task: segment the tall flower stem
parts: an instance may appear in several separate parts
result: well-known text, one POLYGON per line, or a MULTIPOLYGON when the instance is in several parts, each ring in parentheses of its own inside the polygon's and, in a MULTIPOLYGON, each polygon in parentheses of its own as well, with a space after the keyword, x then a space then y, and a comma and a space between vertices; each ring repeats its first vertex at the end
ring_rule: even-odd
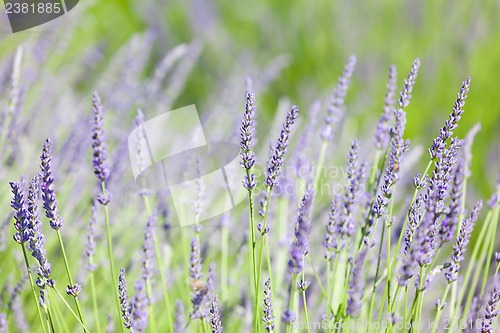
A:
MULTIPOLYGON (((112 242, 109 218, 109 210, 107 205, 103 205, 105 214, 105 224, 106 232, 107 246, 112 282, 115 296, 115 300, 118 313, 118 317, 120 322, 120 328, 122 333, 125 333, 121 312, 120 302, 119 301, 118 288, 115 277, 115 269, 113 253, 112 242)), ((102 196, 106 195, 106 188, 105 183, 103 180, 101 183, 102 196)))
MULTIPOLYGON (((59 243, 62 253, 63 259, 65 266, 67 276, 71 287, 72 287, 73 289, 74 285, 71 275, 68 262, 66 253, 64 245, 61 234, 59 229, 56 230, 56 231, 59 243)), ((81 322, 84 323, 83 317, 77 295, 76 297, 75 295, 74 299, 78 314, 78 316, 81 322)))
MULTIPOLYGON (((261 279, 263 256, 263 251, 267 236, 267 233, 263 232, 259 248, 259 257, 257 269, 256 292, 254 312, 254 325, 261 326, 258 323, 259 292, 261 279)), ((271 186, 267 186, 266 193, 267 191, 267 198, 264 211, 263 225, 262 230, 265 231, 267 226, 267 221, 272 192, 273 188, 271 186)), ((269 269, 269 274, 272 281, 270 266, 269 269)))
MULTIPOLYGON (((163 270, 164 266, 159 246, 159 243, 155 232, 152 231, 155 255, 159 271, 164 301, 166 309, 166 320, 167 326, 171 332, 173 330, 173 325, 171 317, 171 311, 169 298, 165 275, 163 270)), ((151 207, 148 196, 143 196, 144 203, 149 217, 152 213, 151 207)))
POLYGON ((54 289, 56 293, 61 299, 65 305, 70 311, 72 314, 82 327, 85 332, 90 333, 86 327, 85 327, 84 323, 80 320, 78 315, 73 311, 71 307, 64 298, 57 288, 55 286, 51 288, 54 289))
POLYGON ((34 300, 37 310, 38 315, 39 317, 40 323, 44 333, 48 332, 45 329, 44 322, 40 308, 38 298, 36 293, 32 275, 30 265, 29 263, 25 245, 21 244, 24 259, 30 284, 31 289, 34 300))
MULTIPOLYGON (((90 273, 90 283, 92 298, 94 314, 96 322, 96 325, 97 333, 101 333, 101 328, 99 318, 99 312, 97 302, 94 273, 92 270, 90 273)), ((93 263, 93 259, 91 256, 90 262, 91 264, 93 263)))
MULTIPOLYGON (((256 248, 255 224, 254 211, 253 188, 249 188, 248 191, 249 219, 250 217, 250 231, 249 248, 251 252, 252 256, 253 278, 254 288, 256 299, 258 294, 257 277, 257 273, 256 248)), ((248 180, 251 176, 250 169, 246 169, 246 174, 248 180)))
POLYGON ((442 314, 446 301, 447 295, 448 295, 451 283, 448 283, 445 289, 443 296, 440 301, 439 306, 437 310, 432 331, 432 333, 435 333, 439 324, 440 318, 442 314))

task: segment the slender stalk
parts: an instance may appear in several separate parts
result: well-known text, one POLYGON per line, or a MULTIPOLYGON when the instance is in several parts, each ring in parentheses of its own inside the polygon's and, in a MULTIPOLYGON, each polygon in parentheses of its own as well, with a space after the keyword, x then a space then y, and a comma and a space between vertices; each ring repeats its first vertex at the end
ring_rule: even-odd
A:
POLYGON ((228 295, 227 288, 229 260, 229 255, 228 257, 229 252, 228 247, 229 249, 229 231, 227 226, 223 225, 221 228, 221 290, 222 300, 226 300, 228 295))
MULTIPOLYGON (((148 305, 149 326, 151 332, 156 333, 157 331, 156 326, 156 322, 154 312, 154 307, 152 302, 150 301, 148 305)), ((151 281, 148 279, 146 279, 146 291, 148 299, 151 300, 152 298, 152 292, 151 281)))
MULTIPOLYGON (((483 240, 488 230, 492 214, 492 211, 489 211, 481 228, 480 233, 474 245, 470 260, 471 263, 476 262, 480 262, 477 258, 479 254, 480 249, 484 244, 483 240)), ((461 288, 456 304, 456 308, 454 311, 455 313, 459 313, 460 307, 463 299, 467 290, 469 291, 469 293, 473 292, 474 288, 461 288)), ((465 273, 462 284, 464 286, 468 286, 472 271, 474 265, 469 264, 465 273)))
POLYGON ((25 244, 21 244, 24 259, 30 284, 31 289, 32 293, 35 303, 41 326, 44 332, 44 333, 48 332, 45 329, 44 322, 40 308, 38 298, 36 293, 31 271, 30 267, 26 250, 25 244))
MULTIPOLYGON (((101 328, 99 318, 99 310, 98 310, 96 293, 95 282, 94 273, 92 270, 90 273, 90 282, 92 298, 94 314, 96 322, 96 325, 97 333, 101 333, 101 328)), ((90 262, 92 265, 93 260, 91 257, 90 262)))
MULTIPOLYGON (((258 323, 258 319, 259 293, 261 277, 262 269, 263 254, 263 250, 266 239, 267 233, 263 233, 262 236, 259 248, 259 256, 257 272, 256 289, 255 305, 254 310, 255 308, 254 315, 254 325, 261 326, 258 323)), ((269 210, 272 192, 273 188, 271 186, 267 186, 267 198, 265 206, 263 222, 262 229, 264 232, 267 226, 267 221, 269 210)))
POLYGON ((57 294, 61 299, 72 314, 80 324, 85 332, 90 333, 78 316, 73 310, 56 287, 52 287, 52 288, 57 294))
MULTIPOLYGON (((170 304, 166 279, 165 277, 163 268, 164 268, 163 260, 161 254, 157 237, 156 232, 153 230, 152 234, 155 253, 155 256, 157 263, 160 276, 163 295, 166 311, 166 318, 165 318, 167 326, 173 332, 173 324, 171 318, 171 313, 170 304)), ((151 207, 148 196, 143 196, 144 203, 149 217, 152 213, 151 207)))
MULTIPOLYGON (((106 236, 107 242, 107 247, 112 281, 115 297, 115 301, 117 309, 118 316, 120 323, 120 328, 122 333, 125 333, 122 316, 121 315, 121 309, 119 299, 117 283, 115 277, 115 268, 113 254, 112 243, 109 218, 109 210, 107 206, 108 205, 104 205, 105 219, 106 236)), ((101 181, 101 186, 102 194, 105 195, 106 191, 105 183, 101 181)))
MULTIPOLYGON (((368 314, 368 320, 371 320, 372 317, 375 300, 376 288, 375 281, 377 281, 379 273, 383 243, 384 236, 385 232, 385 228, 382 228, 381 238, 380 238, 378 255, 376 269, 374 280, 374 284, 372 289, 372 293, 370 303, 368 314)), ((368 328, 367 326, 367 330, 368 332, 368 328)), ((389 272, 386 273, 389 274, 389 272)))
MULTIPOLYGON (((64 245, 61 234, 59 229, 56 230, 56 231, 59 243, 61 249, 67 275, 69 283, 73 289, 74 285, 71 275, 68 262, 66 253, 64 245)), ((79 303, 77 295, 76 297, 75 295, 74 299, 78 314, 79 318, 82 323, 84 323, 82 312, 79 303)))
MULTIPOLYGON (((492 221, 492 231, 490 234, 490 240, 487 254, 486 259, 485 267, 483 273, 483 279, 481 289, 481 295, 485 291, 486 285, 490 268, 491 260, 496 242, 497 227, 499 219, 500 213, 500 209, 498 205, 494 210, 492 221)), ((500 193, 496 194, 500 196, 500 193)), ((500 192, 500 188, 499 191, 500 192)))
POLYGON ((435 333, 439 325, 440 318, 442 314, 444 307, 445 302, 446 304, 446 300, 450 287, 451 283, 448 283, 440 302, 439 307, 438 307, 434 323, 432 331, 432 333, 435 333))

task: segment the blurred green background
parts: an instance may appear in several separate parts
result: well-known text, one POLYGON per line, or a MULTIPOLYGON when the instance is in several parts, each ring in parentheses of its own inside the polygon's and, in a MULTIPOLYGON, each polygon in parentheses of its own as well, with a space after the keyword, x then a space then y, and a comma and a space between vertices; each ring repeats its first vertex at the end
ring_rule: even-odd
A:
MULTIPOLYGON (((55 35, 65 40, 64 51, 50 57, 44 65, 55 71, 61 66, 71 63, 75 56, 97 47, 101 55, 93 60, 96 72, 105 68, 110 59, 135 33, 152 29, 157 35, 152 52, 155 61, 176 45, 196 40, 203 43, 203 50, 180 96, 173 102, 176 107, 201 102, 206 96, 215 94, 214 87, 226 79, 245 56, 263 67, 281 54, 286 56, 287 65, 260 95, 260 111, 270 119, 281 96, 289 96, 292 101, 304 106, 325 95, 334 85, 348 55, 357 54, 358 66, 347 101, 349 116, 357 122, 375 119, 381 111, 387 71, 390 64, 398 65, 400 85, 415 57, 420 57, 422 65, 408 113, 407 137, 427 148, 449 114, 462 81, 470 74, 472 84, 463 120, 456 133, 462 138, 473 124, 479 122, 483 125, 475 143, 472 182, 479 185, 481 193, 488 194, 492 191, 499 157, 498 130, 500 111, 499 77, 500 67, 500 1, 407 1, 385 0, 359 2, 355 1, 242 1, 200 0, 138 1, 116 0, 97 1, 81 0, 78 8, 54 22, 28 32, 11 34, 3 21, 0 45, 0 57, 4 58, 25 40, 46 35, 55 35)), ((77 88, 83 91, 92 90, 100 76, 93 73, 78 82, 77 88)))

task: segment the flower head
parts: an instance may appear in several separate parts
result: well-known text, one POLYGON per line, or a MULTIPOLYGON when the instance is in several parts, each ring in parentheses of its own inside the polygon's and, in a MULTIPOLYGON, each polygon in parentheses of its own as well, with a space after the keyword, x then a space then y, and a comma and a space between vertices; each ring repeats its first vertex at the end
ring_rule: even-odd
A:
POLYGON ((99 95, 95 91, 92 97, 92 109, 93 113, 92 126, 92 137, 93 159, 93 164, 94 172, 97 178, 102 182, 104 182, 108 179, 110 172, 107 161, 107 156, 105 139, 103 125, 103 107, 99 95))
POLYGON ((41 156, 40 172, 41 184, 42 198, 46 216, 49 220, 50 226, 55 230, 61 229, 63 221, 58 212, 58 202, 56 197, 54 181, 51 170, 52 152, 52 142, 48 138, 44 144, 41 156))

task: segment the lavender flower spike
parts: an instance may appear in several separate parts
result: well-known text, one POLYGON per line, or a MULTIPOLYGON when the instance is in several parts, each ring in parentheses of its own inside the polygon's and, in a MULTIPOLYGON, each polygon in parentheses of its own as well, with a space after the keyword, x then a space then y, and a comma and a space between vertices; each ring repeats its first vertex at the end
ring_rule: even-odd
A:
POLYGON ((218 298, 216 295, 215 297, 212 301, 210 309, 211 319, 210 321, 212 333, 222 333, 222 325, 220 317, 218 310, 218 298))
POLYGON ((89 217, 89 222, 87 230, 87 238, 85 248, 85 255, 88 260, 86 268, 90 271, 94 271, 96 269, 96 265, 93 262, 93 256, 95 255, 96 243, 95 239, 97 231, 96 232, 97 222, 97 203, 95 199, 92 205, 90 219, 89 217))
POLYGON ((184 333, 184 325, 185 327, 184 320, 184 308, 183 304, 180 300, 176 300, 176 309, 174 327, 174 333, 184 333))
POLYGON ((356 64, 356 57, 353 55, 351 55, 348 60, 344 68, 343 73, 338 79, 337 85, 334 90, 330 105, 327 110, 327 115, 325 119, 325 125, 322 131, 321 136, 322 140, 332 140, 332 135, 333 125, 337 122, 341 115, 342 109, 347 91, 349 87, 351 78, 355 68, 356 64))
POLYGON ((7 315, 4 313, 0 313, 0 333, 8 333, 8 326, 7 315))
POLYGON ((242 167, 248 170, 252 168, 255 163, 255 155, 253 151, 254 142, 255 124, 254 118, 255 116, 255 101, 254 94, 250 92, 247 92, 246 99, 244 117, 241 122, 243 124, 240 128, 241 135, 240 133, 241 140, 240 144, 241 152, 240 154, 242 159, 241 164, 242 167))
POLYGON ((302 272, 304 268, 304 256, 308 254, 309 250, 309 234, 311 226, 310 216, 314 194, 314 190, 307 190, 302 200, 299 211, 297 222, 295 228, 295 240, 292 244, 290 250, 290 257, 288 265, 289 271, 294 274, 297 274, 302 272))
POLYGON ((430 149, 429 148, 429 153, 432 159, 435 159, 441 154, 445 147, 445 141, 453 135, 453 131, 456 129, 458 122, 461 118, 461 116, 464 112, 463 107, 465 104, 470 85, 470 76, 462 84, 460 91, 453 107, 453 110, 445 124, 440 130, 440 133, 438 137, 434 139, 433 143, 430 149))
POLYGON ((396 87, 397 75, 396 67, 392 64, 389 69, 389 76, 387 86, 386 95, 385 93, 383 112, 378 121, 377 130, 375 138, 375 147, 380 150, 385 148, 389 142, 389 131, 390 129, 388 124, 392 117, 394 112, 395 96, 396 87))
POLYGON ((28 221, 26 216, 27 212, 24 206, 24 200, 21 186, 21 182, 10 182, 11 192, 12 190, 13 198, 10 204, 14 211, 14 226, 16 233, 12 236, 17 243, 22 244, 28 241, 30 234, 30 230, 28 230, 28 221))
POLYGON ((92 103, 93 105, 92 109, 93 113, 92 128, 92 137, 93 159, 93 164, 94 172, 97 178, 102 182, 104 182, 108 179, 110 172, 107 161, 107 157, 105 140, 103 128, 103 109, 100 98, 95 91, 92 97, 92 103))
POLYGON ((498 276, 494 276, 494 284, 493 288, 490 293, 484 316, 482 322, 482 328, 481 333, 493 333, 494 324, 495 320, 499 313, 498 308, 499 303, 500 299, 500 284, 498 276))
POLYGON ((347 314, 353 317, 359 315, 361 311, 362 305, 362 301, 364 289, 364 283, 363 268, 366 255, 368 248, 367 246, 359 253, 351 272, 349 283, 349 288, 347 292, 348 296, 348 303, 346 311, 347 314))
POLYGON ((265 324, 265 327, 266 331, 272 333, 275 329, 274 318, 275 320, 274 313, 272 302, 272 296, 270 279, 265 280, 264 295, 264 305, 263 312, 264 310, 264 315, 262 319, 265 324))
POLYGON ((148 303, 148 298, 145 289, 145 281, 141 279, 136 282, 135 287, 135 294, 132 299, 131 303, 132 311, 132 319, 131 321, 132 331, 138 333, 145 333, 148 325, 148 315, 147 311, 148 303))
POLYGON ((398 103, 400 107, 402 109, 408 106, 411 98, 411 94, 418 72, 420 66, 420 62, 419 58, 416 58, 412 64, 412 66, 407 78, 407 79, 404 80, 404 86, 400 94, 400 99, 399 97, 398 103))
POLYGON ((51 169, 52 153, 52 143, 50 139, 46 139, 45 141, 40 159, 41 159, 40 169, 41 185, 43 205, 45 210, 45 214, 49 221, 51 228, 57 230, 61 228, 63 221, 58 212, 58 203, 55 192, 55 187, 51 169))
POLYGON ((154 265, 153 261, 155 256, 154 251, 153 233, 153 229, 156 225, 157 219, 155 213, 148 218, 146 225, 144 235, 144 240, 142 248, 143 249, 142 258, 142 277, 144 280, 148 280, 152 278, 153 274, 152 268, 154 265))
POLYGON ((127 286, 125 274, 125 270, 122 268, 120 270, 118 287, 119 293, 119 299, 121 310, 124 325, 127 329, 131 328, 132 309, 127 291, 127 286))
POLYGON ((464 255, 472 232, 480 211, 482 207, 482 201, 478 201, 475 205, 472 211, 468 217, 464 220, 458 235, 457 242, 453 249, 454 250, 451 256, 452 261, 447 272, 446 271, 445 276, 449 283, 456 281, 458 276, 458 272, 460 268, 460 264, 464 259, 464 255))
POLYGON ((278 138, 276 146, 268 164, 265 183, 268 187, 272 188, 276 186, 279 178, 284 161, 284 157, 286 153, 288 147, 290 135, 294 127, 294 124, 299 114, 299 110, 297 106, 292 106, 291 110, 287 114, 286 120, 284 124, 279 138, 278 138))

